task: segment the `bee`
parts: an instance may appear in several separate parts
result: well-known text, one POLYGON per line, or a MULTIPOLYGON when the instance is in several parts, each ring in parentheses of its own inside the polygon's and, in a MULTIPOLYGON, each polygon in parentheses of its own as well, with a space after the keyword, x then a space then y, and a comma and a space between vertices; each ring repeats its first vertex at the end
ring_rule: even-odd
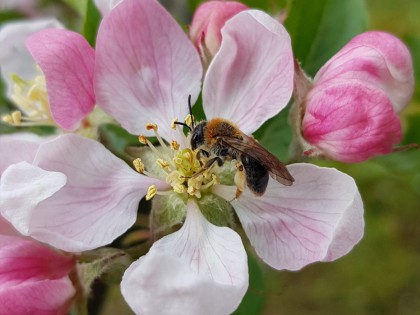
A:
POLYGON ((192 119, 191 138, 190 143, 193 150, 199 149, 199 154, 202 154, 209 158, 203 166, 202 172, 216 163, 221 167, 225 161, 237 160, 237 172, 235 176, 235 183, 237 187, 236 200, 240 196, 246 186, 257 196, 262 196, 266 190, 270 176, 278 182, 284 185, 289 186, 293 184, 294 179, 285 166, 279 159, 268 151, 262 146, 252 137, 245 134, 233 123, 223 118, 215 118, 208 121, 202 121, 196 125, 192 119))

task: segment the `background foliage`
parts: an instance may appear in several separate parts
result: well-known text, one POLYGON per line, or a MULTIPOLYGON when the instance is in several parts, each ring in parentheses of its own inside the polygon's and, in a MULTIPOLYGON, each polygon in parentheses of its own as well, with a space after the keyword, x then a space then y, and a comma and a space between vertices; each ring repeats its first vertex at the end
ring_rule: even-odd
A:
MULTIPOLYGON (((256 314, 272 315, 277 314, 358 314, 363 315, 390 314, 412 315, 420 313, 420 149, 381 157, 365 163, 350 165, 335 162, 317 161, 312 162, 325 166, 335 167, 355 178, 364 199, 366 225, 364 238, 351 253, 336 262, 313 264, 298 272, 281 272, 270 269, 250 252, 250 288, 242 304, 235 314, 239 315, 256 314)), ((369 29, 385 30, 399 36, 410 48, 414 61, 417 85, 412 103, 403 113, 404 143, 420 143, 420 18, 420 2, 416 0, 315 0, 244 0, 247 5, 279 14, 287 8, 287 17, 285 24, 292 37, 294 51, 307 73, 313 76, 321 66, 353 36, 369 29)), ((63 0, 59 1, 41 1, 40 6, 47 8, 54 6, 54 10, 46 11, 58 14, 67 27, 82 32, 92 45, 101 18, 91 0, 63 0)), ((255 135, 264 145, 283 160, 287 160, 291 134, 287 121, 287 110, 265 124, 255 135)), ((133 137, 115 126, 103 126, 102 131, 107 146, 117 154, 121 154, 125 145, 134 142, 133 137)), ((167 1, 161 1, 173 12, 182 25, 188 24, 194 9, 202 1, 196 0, 167 1)), ((118 286, 108 291, 100 314, 132 314, 121 298, 118 286)), ((24 16, 19 12, 0 12, 0 24, 24 16)), ((0 101, 0 114, 9 110, 12 106, 2 95, 0 101)), ((0 133, 16 132, 13 128, 0 124, 0 133)), ((31 130, 40 133, 49 133, 51 129, 37 128, 31 130)))

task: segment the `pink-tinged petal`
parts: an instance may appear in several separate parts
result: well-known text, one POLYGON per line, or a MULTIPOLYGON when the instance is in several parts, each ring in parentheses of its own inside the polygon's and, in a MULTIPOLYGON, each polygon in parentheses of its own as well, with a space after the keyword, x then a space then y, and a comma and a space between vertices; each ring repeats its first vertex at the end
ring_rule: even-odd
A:
POLYGON ((66 30, 52 29, 47 29, 34 34, 26 42, 27 47, 33 57, 40 66, 45 76, 50 107, 52 115, 56 123, 65 130, 73 130, 77 128, 80 122, 85 116, 91 112, 95 104, 95 98, 93 86, 93 75, 95 60, 95 51, 80 34, 66 30))
POLYGON ((58 279, 68 275, 75 265, 75 258, 71 256, 66 256, 54 250, 32 240, 18 237, 5 236, 0 235, 0 287, 9 286, 15 286, 27 281, 35 281, 47 279, 58 279))
POLYGON ((11 74, 15 74, 26 80, 31 80, 40 73, 36 69, 36 64, 26 48, 25 43, 26 39, 32 34, 41 30, 49 28, 64 28, 56 19, 37 19, 39 20, 24 21, 7 23, 2 26, 0 30, 0 65, 2 76, 7 85, 7 93, 10 97, 13 89, 13 82, 11 79, 11 74))
MULTIPOLYGON (((77 252, 95 248, 108 244, 124 232, 135 222, 139 201, 146 193, 149 186, 155 183, 161 191, 166 188, 168 184, 136 173, 124 162, 107 150, 98 142, 75 135, 69 134, 57 138, 41 145, 33 164, 48 172, 58 172, 67 176, 67 183, 52 196, 38 202, 28 200, 27 194, 41 189, 33 184, 31 177, 27 177, 25 182, 29 190, 19 197, 16 191, 13 199, 8 198, 0 191, 3 204, 2 213, 7 212, 7 218, 22 234, 27 235, 58 248, 71 252, 77 252), (28 203, 32 203, 32 207, 26 207, 28 203), (18 206, 20 211, 15 210, 18 206)), ((4 179, 10 167, 2 177, 1 188, 6 190, 8 178, 23 178, 26 173, 10 172, 8 177, 4 179)), ((39 186, 45 185, 42 181, 39 186)))
POLYGON ((75 289, 72 286, 71 280, 67 277, 62 277, 64 278, 53 280, 43 280, 8 288, 4 290, 0 290, 0 314, 15 315, 64 315, 69 314, 72 300, 75 293, 75 289))
POLYGON ((178 231, 161 239, 154 244, 148 254, 134 263, 126 270, 121 285, 123 295, 127 302, 137 314, 230 314, 237 308, 248 287, 248 280, 247 257, 239 235, 229 228, 216 226, 208 222, 202 215, 195 202, 189 200, 186 220, 182 228, 178 231))
POLYGON ((362 199, 359 192, 357 192, 351 205, 347 209, 340 220, 335 229, 333 239, 329 247, 327 254, 322 261, 333 261, 347 254, 362 237, 364 232, 364 227, 363 210, 364 208, 362 199))
POLYGON ((202 49, 207 48, 213 57, 219 49, 222 39, 221 30, 227 20, 228 20, 236 14, 247 9, 247 6, 241 3, 233 1, 209 1, 204 3, 203 3, 196 9, 189 31, 190 37, 196 47, 201 53, 202 49), (204 42, 205 48, 201 46, 204 42))
POLYGON ((15 163, 22 162, 20 161, 32 162, 39 146, 46 138, 39 137, 34 134, 22 133, 16 133, 18 134, 2 135, 0 137, 0 176, 8 166, 15 163))
POLYGON ((9 222, 0 215, 0 235, 20 236, 20 233, 12 226, 10 222, 9 222))
POLYGON ((96 6, 102 15, 103 16, 107 15, 114 7, 122 1, 123 0, 94 0, 94 2, 96 6))
MULTIPOLYGON (((265 262, 274 268, 279 269, 299 270, 306 265, 314 262, 336 259, 347 253, 362 238, 364 225, 363 216, 363 207, 358 190, 352 178, 334 169, 322 168, 309 164, 294 164, 287 167, 296 180, 292 186, 284 186, 273 180, 269 182, 266 192, 262 197, 256 197, 247 189, 240 198, 232 202, 244 229, 257 253, 265 262)), ((232 199, 235 194, 236 187, 228 186, 215 186, 215 193, 228 200, 232 199)))
POLYGON ((47 247, 33 241, 16 237, 0 236, 0 314, 14 314, 19 315, 28 314, 49 314, 53 315, 60 314, 66 314, 69 310, 71 300, 75 293, 75 290, 68 276, 68 275, 75 265, 75 259, 69 256, 65 256, 47 247))
POLYGON ((171 128, 171 121, 175 118, 184 119, 188 112, 188 95, 192 95, 192 99, 194 103, 199 94, 202 71, 200 59, 194 47, 177 23, 156 0, 125 0, 111 11, 103 20, 98 33, 97 44, 97 59, 95 77, 95 90, 98 104, 132 134, 146 134, 145 123, 157 123, 159 127, 159 132, 164 138, 171 140, 177 135, 171 128))
POLYGON ((329 158, 350 163, 360 162, 381 154, 392 152, 394 146, 400 142, 402 137, 400 121, 393 107, 383 90, 355 81, 347 80, 332 84, 324 84, 320 86, 315 86, 309 93, 306 100, 306 111, 302 123, 303 135, 307 142, 314 146, 329 158))
POLYGON ((392 35, 384 32, 373 31, 361 34, 355 37, 324 65, 317 74, 315 81, 316 84, 323 84, 329 80, 333 81, 339 79, 356 79, 365 84, 375 85, 383 89, 391 101, 394 107, 397 112, 401 111, 410 101, 414 90, 414 79, 412 59, 409 50, 399 39, 392 35))
POLYGON ((227 22, 222 30, 223 41, 220 49, 210 65, 205 80, 203 90, 203 98, 204 108, 207 118, 222 117, 230 120, 238 124, 244 132, 250 134, 269 118, 281 111, 287 104, 292 94, 294 69, 290 38, 284 27, 278 22, 263 12, 257 11, 245 11, 236 15, 227 22))

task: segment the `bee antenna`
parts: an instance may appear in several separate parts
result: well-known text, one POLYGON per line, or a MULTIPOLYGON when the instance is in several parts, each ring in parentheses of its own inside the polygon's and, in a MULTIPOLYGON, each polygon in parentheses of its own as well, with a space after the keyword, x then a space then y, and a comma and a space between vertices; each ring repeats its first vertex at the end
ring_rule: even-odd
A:
POLYGON ((192 131, 191 127, 186 124, 187 123, 178 122, 174 122, 174 124, 181 125, 188 128, 191 132, 192 131))
MULTIPOLYGON (((188 99, 189 113, 191 117, 191 121, 192 129, 194 129, 195 125, 194 116, 193 118, 192 109, 191 98, 191 94, 189 94, 188 99)), ((188 128, 191 130, 191 129, 189 126, 188 128)))

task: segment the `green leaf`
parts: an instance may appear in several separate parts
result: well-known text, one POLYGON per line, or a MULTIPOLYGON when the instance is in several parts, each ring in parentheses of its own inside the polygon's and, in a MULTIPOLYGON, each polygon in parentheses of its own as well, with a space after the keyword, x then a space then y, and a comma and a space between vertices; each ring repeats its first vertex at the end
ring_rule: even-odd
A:
POLYGON ((87 41, 93 46, 95 46, 96 38, 97 31, 101 20, 101 16, 98 10, 94 4, 92 0, 88 0, 87 3, 85 20, 83 30, 83 34, 87 41))
POLYGON ((138 137, 131 134, 121 127, 113 124, 104 124, 99 127, 100 142, 104 144, 108 149, 118 156, 122 158, 126 158, 125 150, 127 146, 139 145, 138 137))
POLYGON ((319 68, 354 36, 366 30, 368 18, 366 4, 364 0, 318 0, 314 1, 302 0, 292 0, 290 4, 290 9, 285 25, 291 35, 294 54, 302 63, 303 67, 308 74, 312 76, 317 72, 319 68))
POLYGON ((407 130, 404 137, 404 142, 405 144, 414 143, 419 143, 420 139, 420 130, 419 125, 420 127, 420 113, 416 113, 410 115, 406 117, 407 130))
POLYGON ((84 18, 86 14, 87 8, 87 4, 88 0, 63 0, 64 2, 77 12, 80 16, 84 18))
POLYGON ((285 162, 289 159, 289 149, 292 139, 292 131, 290 126, 288 122, 289 106, 276 116, 267 121, 254 135, 256 139, 258 139, 262 146, 275 155, 281 160, 285 162))
POLYGON ((10 21, 24 18, 24 14, 23 16, 21 13, 14 11, 0 11, 0 24, 10 21))
POLYGON ((415 106, 419 107, 420 103, 420 34, 417 35, 418 31, 414 36, 410 36, 406 38, 405 39, 405 40, 411 52, 411 53, 413 60, 414 71, 415 79, 415 87, 414 98, 416 101, 415 106))
POLYGON ((82 20, 83 28, 83 34, 87 41, 94 47, 97 32, 101 18, 101 16, 98 10, 92 0, 63 0, 67 4, 78 13, 82 20))

